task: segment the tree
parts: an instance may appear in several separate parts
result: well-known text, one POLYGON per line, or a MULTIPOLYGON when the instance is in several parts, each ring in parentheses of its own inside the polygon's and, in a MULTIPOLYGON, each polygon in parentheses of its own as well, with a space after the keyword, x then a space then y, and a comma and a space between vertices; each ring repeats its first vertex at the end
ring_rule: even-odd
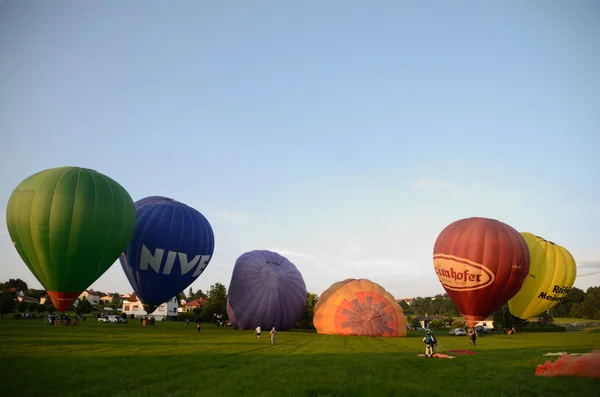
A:
POLYGON ((414 317, 411 321, 411 326, 412 324, 413 328, 417 328, 421 327, 421 322, 415 318, 414 317))
POLYGON ((563 300, 559 302, 556 306, 552 308, 552 313, 554 317, 568 317, 570 312, 572 308, 575 303, 581 304, 584 300, 585 296, 585 292, 577 287, 572 287, 567 294, 563 300))
POLYGON ((192 299, 207 299, 207 295, 200 289, 199 289, 193 294, 192 299))
POLYGON ((46 311, 46 306, 42 304, 38 304, 36 308, 36 311, 40 314, 46 311))
POLYGON ((218 316, 227 317, 226 311, 227 297, 227 291, 224 285, 220 283, 216 283, 210 287, 208 294, 206 303, 203 310, 206 315, 210 317, 218 316))
POLYGON ((581 306, 581 310, 584 318, 591 319, 600 319, 600 287, 589 287, 585 294, 585 297, 581 306))
POLYGON ((507 305, 506 304, 501 306, 497 309, 497 310, 493 312, 493 320, 494 328, 497 329, 501 329, 508 328, 504 326, 505 318, 505 313, 507 305))
POLYGON ((466 328, 466 321, 456 320, 451 323, 451 327, 452 329, 457 328, 466 328))
POLYGON ((32 313, 36 311, 37 307, 38 304, 34 302, 29 302, 27 306, 28 311, 32 313))
POLYGON ((88 301, 86 297, 83 297, 78 304, 76 309, 77 313, 85 314, 89 314, 92 310, 92 307, 91 302, 88 301))
POLYGON ((194 293, 192 288, 191 285, 188 291, 188 299, 193 299, 194 293))
POLYGON ((431 320, 429 324, 429 328, 438 329, 446 328, 445 327, 445 325, 443 321, 439 320, 431 320))
POLYGON ((403 300, 402 299, 399 303, 399 304, 405 313, 406 312, 410 310, 410 306, 403 300))
POLYGON ((9 292, 7 291, 2 293, 0 296, 0 317, 4 318, 3 317, 5 313, 6 314, 10 313, 15 309, 16 305, 13 295, 9 292))
POLYGON ((298 322, 298 327, 305 329, 314 329, 313 319, 314 315, 314 308, 318 301, 319 297, 313 293, 307 292, 306 305, 302 316, 298 322))
POLYGON ((120 307, 121 305, 121 298, 120 294, 116 293, 113 293, 111 299, 110 307, 114 309, 116 309, 120 307))
POLYGON ((569 312, 569 317, 576 318, 583 318, 583 314, 582 305, 578 303, 575 303, 571 308, 571 309, 569 312))
POLYGON ((23 313, 27 311, 27 303, 23 301, 19 302, 18 302, 16 306, 17 310, 21 313, 23 313))
POLYGON ((27 292, 28 288, 27 283, 20 279, 9 279, 9 281, 4 283, 0 284, 0 289, 5 290, 12 289, 10 288, 15 288, 16 291, 20 291, 27 292))

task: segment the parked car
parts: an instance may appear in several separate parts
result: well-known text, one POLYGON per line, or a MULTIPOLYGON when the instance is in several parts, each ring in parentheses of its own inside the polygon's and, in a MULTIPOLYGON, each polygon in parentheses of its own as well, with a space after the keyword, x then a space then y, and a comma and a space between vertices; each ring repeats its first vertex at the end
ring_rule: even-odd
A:
POLYGON ((488 329, 482 326, 477 326, 473 329, 479 334, 477 335, 488 334, 488 329))
POLYGON ((102 316, 97 320, 100 322, 109 323, 107 322, 114 323, 127 323, 127 320, 123 319, 120 315, 104 315, 106 316, 102 316))
POLYGON ((467 334, 467 332, 462 328, 457 328, 453 330, 451 331, 453 331, 452 335, 459 336, 466 336, 467 334))

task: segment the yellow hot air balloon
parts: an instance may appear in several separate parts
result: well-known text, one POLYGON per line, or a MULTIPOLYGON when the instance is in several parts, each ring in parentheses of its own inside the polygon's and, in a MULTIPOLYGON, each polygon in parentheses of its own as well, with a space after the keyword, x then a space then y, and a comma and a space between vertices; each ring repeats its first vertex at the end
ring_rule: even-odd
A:
POLYGON ((514 316, 524 320, 538 315, 558 304, 567 294, 575 282, 576 274, 576 263, 570 252, 563 247, 528 232, 521 233, 529 248, 530 254, 530 267, 528 275, 518 293, 508 301, 509 309, 514 316))

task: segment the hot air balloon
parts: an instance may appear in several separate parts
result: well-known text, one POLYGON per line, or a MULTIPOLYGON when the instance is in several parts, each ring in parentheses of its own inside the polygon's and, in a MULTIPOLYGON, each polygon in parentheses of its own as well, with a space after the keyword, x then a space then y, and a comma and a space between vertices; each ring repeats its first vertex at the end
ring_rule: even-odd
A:
POLYGON ((530 262, 529 250, 523 237, 512 227, 499 221, 486 218, 475 217, 456 221, 446 227, 440 234, 435 243, 433 255, 434 268, 439 280, 446 291, 464 317, 469 327, 475 326, 479 321, 483 320, 511 298, 519 291, 529 270, 530 262))
POLYGON ((266 329, 275 326, 277 330, 287 330, 295 327, 304 312, 307 296, 306 287, 302 275, 293 263, 277 253, 266 250, 255 250, 243 254, 236 260, 228 292, 228 303, 235 322, 241 329, 253 329, 258 325, 266 329))
POLYGON ((385 290, 382 286, 367 279, 348 279, 333 284, 322 293, 314 309, 313 324, 319 334, 331 334, 365 336, 402 337, 406 336, 406 322, 403 310, 390 293, 385 290))
POLYGON ((210 223, 200 212, 184 204, 167 197, 153 196, 138 200, 135 204, 137 215, 137 222, 132 239, 119 259, 126 275, 137 296, 142 302, 147 313, 151 313, 160 305, 182 291, 196 280, 203 272, 208 265, 214 250, 214 235, 210 223))
POLYGON ((576 274, 576 262, 568 250, 542 238, 527 232, 521 233, 528 246, 531 260, 529 273, 518 293, 508 301, 510 313, 523 320, 536 316, 558 304, 567 294, 575 282, 576 274))
POLYGON ((110 178, 94 170, 77 167, 60 167, 42 171, 27 178, 18 185, 11 195, 7 207, 7 227, 13 243, 22 259, 47 292, 56 308, 62 312, 67 310, 84 290, 100 277, 114 263, 129 241, 135 228, 136 216, 133 200, 122 186, 110 178))

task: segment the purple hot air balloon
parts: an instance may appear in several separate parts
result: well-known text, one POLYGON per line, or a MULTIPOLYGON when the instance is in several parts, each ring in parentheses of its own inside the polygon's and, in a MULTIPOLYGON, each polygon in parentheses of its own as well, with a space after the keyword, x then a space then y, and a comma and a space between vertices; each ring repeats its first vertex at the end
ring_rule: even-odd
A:
POLYGON ((293 263, 277 253, 266 250, 255 250, 243 254, 236 260, 228 292, 228 302, 230 318, 241 329, 253 329, 259 324, 264 330, 275 326, 277 330, 288 330, 296 326, 304 311, 306 302, 307 291, 302 275, 293 263))

